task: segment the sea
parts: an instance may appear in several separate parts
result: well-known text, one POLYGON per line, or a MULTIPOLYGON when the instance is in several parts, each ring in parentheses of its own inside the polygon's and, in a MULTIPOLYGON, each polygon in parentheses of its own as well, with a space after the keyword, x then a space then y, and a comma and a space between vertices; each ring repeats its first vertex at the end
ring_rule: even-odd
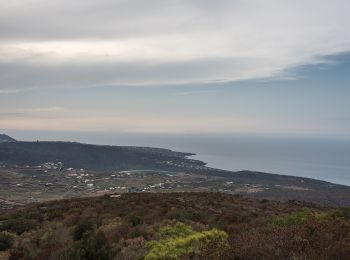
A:
POLYGON ((13 132, 15 138, 22 140, 53 140, 74 141, 97 144, 142 146, 166 148, 183 152, 190 152, 196 154, 192 158, 206 162, 208 166, 233 171, 248 170, 312 178, 350 186, 350 140, 346 139, 301 137, 291 137, 267 135, 232 134, 168 134, 128 133, 97 133, 85 132, 81 133, 73 132, 58 133, 46 132, 13 132))

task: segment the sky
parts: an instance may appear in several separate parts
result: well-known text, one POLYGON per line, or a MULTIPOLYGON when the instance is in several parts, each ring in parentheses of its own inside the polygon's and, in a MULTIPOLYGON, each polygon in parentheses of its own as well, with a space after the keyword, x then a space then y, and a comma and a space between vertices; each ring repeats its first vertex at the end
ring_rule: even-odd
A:
POLYGON ((21 131, 159 133, 205 133, 220 134, 241 133, 350 138, 350 18, 348 14, 350 4, 348 0, 221 0, 216 1, 202 0, 78 0, 72 1, 16 0, 0 1, 0 132, 21 131))

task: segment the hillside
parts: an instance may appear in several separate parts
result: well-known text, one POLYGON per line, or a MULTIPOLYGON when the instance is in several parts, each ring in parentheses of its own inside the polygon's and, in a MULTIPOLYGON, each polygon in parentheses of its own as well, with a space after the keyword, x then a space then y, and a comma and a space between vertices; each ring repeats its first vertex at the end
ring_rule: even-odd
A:
POLYGON ((27 165, 34 166, 42 164, 46 162, 62 162, 66 167, 79 168, 102 171, 111 170, 125 170, 148 169, 170 169, 182 167, 186 168, 191 167, 199 167, 205 165, 202 162, 185 158, 193 154, 176 152, 166 149, 142 147, 114 146, 93 145, 70 142, 4 142, 0 144, 0 163, 7 166, 12 166, 16 165, 23 166, 27 165))
POLYGON ((5 134, 0 134, 0 143, 5 142, 16 142, 16 140, 9 136, 5 134))
POLYGON ((92 196, 114 192, 175 192, 190 191, 223 192, 233 194, 241 194, 251 197, 281 200, 301 200, 335 206, 350 206, 350 187, 313 179, 258 172, 246 171, 232 172, 206 167, 204 162, 187 158, 193 154, 177 152, 165 149, 145 147, 111 146, 93 145, 69 142, 1 142, 0 147, 0 208, 10 208, 15 205, 55 199, 92 196))
POLYGON ((130 193, 128 194, 117 194, 91 198, 64 200, 29 205, 1 213, 0 218, 0 249, 5 250, 1 255, 13 259, 138 259, 348 259, 350 248, 350 209, 322 207, 309 203, 293 201, 283 202, 243 198, 238 195, 231 195, 220 193, 144 193, 140 194, 130 193))

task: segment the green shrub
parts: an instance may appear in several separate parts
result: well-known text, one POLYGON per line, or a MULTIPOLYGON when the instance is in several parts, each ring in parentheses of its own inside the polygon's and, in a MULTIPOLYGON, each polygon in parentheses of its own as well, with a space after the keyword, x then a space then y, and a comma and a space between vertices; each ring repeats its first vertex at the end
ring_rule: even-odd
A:
POLYGON ((313 215, 313 213, 308 209, 303 209, 303 210, 284 216, 274 217, 271 221, 271 225, 274 226, 287 226, 298 225, 306 223, 313 215))
POLYGON ((335 210, 329 215, 333 218, 342 218, 348 220, 350 219, 350 208, 340 208, 336 210, 335 210))
POLYGON ((350 208, 339 208, 329 212, 314 212, 309 209, 305 208, 305 209, 299 211, 285 216, 277 217, 273 218, 271 222, 272 226, 288 226, 304 224, 309 221, 323 222, 324 221, 331 221, 336 219, 340 219, 349 220, 350 218, 350 208))
POLYGON ((137 226, 131 229, 130 232, 129 232, 127 237, 130 238, 142 237, 146 238, 148 235, 147 231, 144 226, 139 226, 141 225, 137 226))
POLYGON ((0 232, 0 251, 5 251, 11 248, 13 244, 14 240, 14 236, 7 232, 0 232))
POLYGON ((17 235, 19 235, 27 231, 37 228, 39 224, 36 220, 32 219, 18 218, 14 219, 10 219, 2 222, 2 225, 0 225, 0 231, 7 231, 17 233, 17 235))
POLYGON ((152 250, 146 255, 145 260, 174 259, 179 259, 185 255, 191 253, 200 254, 202 249, 208 249, 211 243, 215 243, 215 246, 210 248, 216 252, 208 252, 208 254, 220 255, 220 253, 228 247, 228 235, 223 231, 213 229, 208 231, 196 232, 192 230, 192 228, 182 223, 177 223, 175 226, 162 228, 159 232, 158 236, 161 239, 148 242, 148 247, 152 250))
POLYGON ((39 245, 41 249, 58 247, 60 246, 68 243, 72 240, 69 233, 69 230, 60 224, 55 224, 57 225, 52 225, 51 227, 47 227, 40 237, 39 241, 39 245))

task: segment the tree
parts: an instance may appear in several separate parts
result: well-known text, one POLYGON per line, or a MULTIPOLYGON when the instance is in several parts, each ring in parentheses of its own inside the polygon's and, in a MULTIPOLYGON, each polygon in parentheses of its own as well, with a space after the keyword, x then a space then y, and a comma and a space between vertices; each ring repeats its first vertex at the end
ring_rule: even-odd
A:
POLYGON ((14 240, 14 236, 7 232, 0 232, 0 251, 5 251, 11 248, 13 244, 14 240))

